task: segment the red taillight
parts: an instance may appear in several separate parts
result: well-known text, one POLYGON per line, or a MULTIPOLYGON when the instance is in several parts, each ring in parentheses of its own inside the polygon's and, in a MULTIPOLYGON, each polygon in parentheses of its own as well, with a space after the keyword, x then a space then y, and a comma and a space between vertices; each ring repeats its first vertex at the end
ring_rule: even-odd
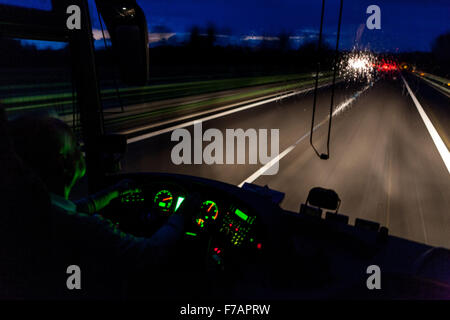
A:
POLYGON ((377 66, 377 70, 380 71, 390 71, 397 70, 397 66, 393 63, 389 63, 383 62, 385 63, 382 63, 377 66))

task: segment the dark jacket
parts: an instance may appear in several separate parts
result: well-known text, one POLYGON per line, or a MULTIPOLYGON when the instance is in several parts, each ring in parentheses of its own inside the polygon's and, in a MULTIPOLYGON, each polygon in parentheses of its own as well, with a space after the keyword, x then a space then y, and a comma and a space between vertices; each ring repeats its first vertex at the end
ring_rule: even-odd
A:
POLYGON ((174 253, 177 243, 181 238, 183 231, 183 217, 179 215, 174 215, 154 234, 148 238, 137 237, 123 232, 110 221, 99 215, 89 215, 76 212, 76 206, 73 202, 51 194, 53 221, 53 235, 52 248, 54 263, 62 279, 55 278, 57 288, 56 292, 62 292, 61 297, 90 298, 121 298, 129 284, 130 279, 142 277, 147 278, 157 277, 159 272, 169 264, 174 253), (66 286, 67 268, 71 265, 77 265, 81 268, 82 289, 69 291, 66 286))

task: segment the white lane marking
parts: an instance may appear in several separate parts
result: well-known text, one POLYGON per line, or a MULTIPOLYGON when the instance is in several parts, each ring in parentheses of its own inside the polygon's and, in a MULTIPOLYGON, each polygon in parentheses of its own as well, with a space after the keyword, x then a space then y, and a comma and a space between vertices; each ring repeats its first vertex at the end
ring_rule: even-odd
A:
MULTIPOLYGON (((269 162, 259 169, 249 177, 239 184, 238 187, 242 187, 246 183, 252 183, 271 167, 278 162, 293 150, 294 150, 297 145, 310 135, 310 131, 301 137, 293 144, 286 149, 280 154, 269 162)), ((332 116, 336 116, 340 113, 360 96, 363 92, 367 90, 372 85, 368 85, 360 91, 355 94, 350 98, 342 103, 336 108, 332 114, 332 116)), ((327 117, 314 127, 312 131, 315 131, 325 123, 328 121, 329 117, 328 115, 327 117)))
POLYGON ((442 139, 435 128, 416 97, 409 86, 405 78, 401 75, 403 81, 423 121, 442 159, 450 174, 450 153, 442 139))
MULTIPOLYGON (((216 114, 198 119, 190 121, 177 125, 145 134, 128 139, 127 140, 127 144, 131 144, 137 142, 157 136, 165 133, 170 132, 176 129, 182 128, 193 125, 198 122, 203 122, 225 116, 238 112, 249 109, 266 104, 272 102, 282 100, 289 97, 296 95, 314 90, 314 87, 293 92, 258 102, 234 109, 226 111, 216 114)), ((328 82, 317 87, 320 88, 330 85, 328 82)))

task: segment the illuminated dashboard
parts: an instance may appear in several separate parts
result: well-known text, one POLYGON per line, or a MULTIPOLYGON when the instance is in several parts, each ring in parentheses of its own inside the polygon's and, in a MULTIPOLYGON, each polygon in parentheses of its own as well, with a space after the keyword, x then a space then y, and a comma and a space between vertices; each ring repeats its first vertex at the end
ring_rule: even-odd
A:
MULTIPOLYGON (((203 191, 202 195, 204 198, 196 212, 192 213, 193 221, 191 228, 186 233, 187 236, 194 237, 204 233, 218 233, 222 247, 248 247, 261 249, 261 243, 259 242, 255 226, 256 216, 251 214, 244 206, 240 206, 225 197, 218 197, 217 194, 209 194, 203 191)), ((152 213, 164 217, 168 217, 179 210, 187 196, 185 191, 175 185, 166 185, 157 187, 150 187, 139 189, 120 198, 120 202, 124 206, 140 207, 150 209, 152 213)), ((217 248, 216 253, 221 251, 217 248)))
POLYGON ((239 209, 232 206, 225 214, 222 218, 219 231, 228 237, 232 245, 237 246, 241 246, 245 244, 250 244, 256 242, 252 234, 252 227, 255 221, 256 217, 252 216, 251 217, 239 209))

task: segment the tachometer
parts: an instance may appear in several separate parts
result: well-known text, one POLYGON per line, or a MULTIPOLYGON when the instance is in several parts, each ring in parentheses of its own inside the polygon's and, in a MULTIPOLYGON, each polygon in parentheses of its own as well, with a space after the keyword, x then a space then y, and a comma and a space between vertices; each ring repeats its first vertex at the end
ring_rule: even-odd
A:
POLYGON ((168 211, 172 206, 173 202, 173 197, 172 193, 168 190, 161 190, 155 195, 154 202, 156 206, 160 209, 164 211, 168 211))
POLYGON ((219 212, 217 204, 214 202, 209 200, 203 202, 200 208, 200 212, 195 221, 197 225, 201 227, 201 228, 205 227, 205 225, 212 221, 216 220, 219 212))

